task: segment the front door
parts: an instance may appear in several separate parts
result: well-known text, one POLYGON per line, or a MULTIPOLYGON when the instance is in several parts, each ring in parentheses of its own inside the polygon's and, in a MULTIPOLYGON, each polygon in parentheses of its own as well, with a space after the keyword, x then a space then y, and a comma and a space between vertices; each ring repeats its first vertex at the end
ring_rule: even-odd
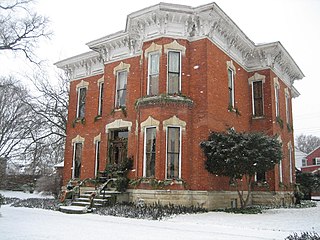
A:
POLYGON ((127 155, 127 148, 128 134, 128 130, 126 129, 118 129, 110 131, 109 136, 109 163, 112 164, 117 164, 121 163, 126 159, 127 155))

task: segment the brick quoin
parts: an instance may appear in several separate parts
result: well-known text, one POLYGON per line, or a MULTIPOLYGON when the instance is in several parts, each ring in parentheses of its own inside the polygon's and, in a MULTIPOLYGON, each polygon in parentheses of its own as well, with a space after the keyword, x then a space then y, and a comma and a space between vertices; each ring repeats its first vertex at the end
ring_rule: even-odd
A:
MULTIPOLYGON (((113 43, 113 37, 105 38, 105 46, 95 41, 87 44, 94 49, 100 49, 98 53, 83 57, 83 61, 91 58, 92 70, 80 77, 75 74, 83 69, 77 65, 78 58, 64 60, 56 64, 59 68, 71 68, 70 94, 64 170, 64 185, 71 179, 74 154, 72 139, 81 136, 84 140, 82 152, 81 173, 81 179, 93 178, 95 165, 95 147, 94 138, 100 134, 101 143, 99 171, 103 171, 108 163, 108 138, 109 132, 105 130, 108 124, 123 122, 130 122, 130 128, 128 137, 127 156, 133 156, 134 162, 134 169, 128 174, 131 179, 143 178, 144 160, 144 132, 141 124, 151 118, 159 122, 156 133, 156 146, 155 179, 166 180, 166 130, 164 123, 170 119, 175 118, 186 124, 181 129, 181 178, 185 184, 176 181, 165 189, 178 190, 213 191, 235 191, 227 178, 215 176, 207 172, 204 165, 205 157, 199 144, 208 138, 211 131, 223 132, 230 128, 243 132, 262 132, 271 136, 278 135, 283 145, 282 174, 283 178, 280 184, 279 165, 266 174, 268 186, 257 186, 254 190, 263 191, 287 191, 292 192, 294 188, 294 180, 290 182, 290 171, 294 175, 294 152, 290 164, 288 148, 290 144, 294 150, 293 132, 287 127, 286 116, 286 91, 290 94, 289 112, 291 116, 289 125, 293 127, 292 118, 292 107, 291 98, 299 95, 289 81, 291 74, 283 71, 277 64, 251 67, 257 64, 252 56, 254 52, 240 55, 244 58, 234 57, 241 49, 232 45, 225 47, 220 41, 215 42, 215 32, 210 32, 204 37, 199 29, 195 33, 185 28, 180 28, 185 32, 174 37, 162 30, 148 38, 146 27, 143 41, 137 44, 129 39, 113 43), (184 102, 168 101, 137 105, 137 101, 148 98, 147 94, 148 78, 148 53, 154 51, 159 52, 159 96, 165 96, 167 91, 168 55, 169 50, 181 51, 181 92, 177 98, 181 95, 192 101, 192 104, 184 102), (116 71, 120 65, 128 68, 126 92, 126 108, 125 113, 120 109, 115 109, 116 83, 116 71), (257 118, 253 116, 252 103, 252 87, 248 79, 257 76, 263 76, 263 100, 264 116, 257 118), (77 87, 83 81, 88 82, 85 106, 85 121, 76 120, 77 103, 78 99, 77 87), (238 112, 229 109, 228 80, 228 64, 234 67, 234 107, 238 112), (281 128, 275 115, 275 80, 279 85, 280 117, 284 123, 281 128), (103 104, 102 115, 97 117, 98 111, 99 87, 98 82, 104 80, 103 104), (95 73, 92 69, 99 68, 95 73)), ((290 70, 303 78, 302 72, 291 60, 290 70)), ((149 184, 142 184, 137 188, 144 189, 150 189, 149 184)), ((266 44, 265 52, 273 53, 266 44)), ((276 47, 286 54, 281 44, 276 47)), ((128 28, 134 28, 134 22, 128 24, 128 28)), ((149 14, 149 10, 145 8, 142 12, 149 14)), ((133 14, 129 19, 139 18, 133 14)), ((173 10, 170 16, 178 13, 173 10)), ((168 31, 172 28, 168 24, 168 31)), ((181 5, 182 10, 186 7, 181 5)))

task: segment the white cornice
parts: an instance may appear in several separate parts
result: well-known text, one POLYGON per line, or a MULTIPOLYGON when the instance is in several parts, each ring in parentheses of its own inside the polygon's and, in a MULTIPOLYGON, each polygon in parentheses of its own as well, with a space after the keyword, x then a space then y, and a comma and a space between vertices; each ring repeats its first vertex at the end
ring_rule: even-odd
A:
POLYGON ((55 64, 57 67, 63 69, 67 74, 70 80, 74 80, 79 79, 86 77, 93 76, 98 74, 102 74, 104 71, 104 65, 102 60, 100 54, 94 51, 91 51, 63 60, 56 63, 55 64))
MULTIPOLYGON (((169 37, 177 39, 185 39, 189 41, 194 41, 198 39, 208 38, 231 58, 249 72, 265 69, 271 69, 287 86, 291 87, 294 81, 298 79, 302 79, 304 75, 298 66, 280 42, 264 44, 256 44, 248 38, 236 24, 221 10, 217 4, 211 3, 193 8, 189 6, 165 3, 159 3, 159 4, 139 10, 128 15, 126 23, 125 31, 118 32, 87 43, 88 47, 99 54, 104 64, 111 62, 120 60, 141 54, 143 42, 162 37, 169 37)), ((69 61, 73 62, 82 61, 84 56, 80 55, 73 58, 62 61, 56 64, 59 68, 65 68, 63 65, 69 61)))

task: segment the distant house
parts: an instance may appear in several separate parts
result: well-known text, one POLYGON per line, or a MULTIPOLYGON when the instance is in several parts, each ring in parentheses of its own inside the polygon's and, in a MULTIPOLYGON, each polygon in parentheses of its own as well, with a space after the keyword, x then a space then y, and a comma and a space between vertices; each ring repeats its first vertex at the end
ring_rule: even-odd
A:
POLYGON ((295 149, 295 165, 296 169, 301 170, 301 167, 306 166, 307 162, 306 163, 306 158, 307 154, 303 152, 296 148, 295 149))
MULTIPOLYGON (((65 185, 70 179, 95 178, 109 163, 119 164, 128 156, 132 156, 134 161, 133 168, 128 177, 142 183, 127 190, 130 200, 135 201, 141 198, 150 203, 155 202, 202 206, 210 209, 215 208, 228 207, 238 200, 238 194, 228 179, 210 174, 205 168, 205 157, 199 144, 208 138, 210 131, 226 131, 229 127, 241 132, 263 132, 271 136, 278 135, 283 147, 283 159, 273 170, 257 174, 253 203, 287 203, 292 201, 295 179, 295 167, 292 110, 292 98, 300 95, 293 85, 294 81, 304 77, 303 73, 290 55, 280 42, 256 44, 214 3, 193 7, 182 5, 161 3, 129 14, 127 18, 125 30, 86 43, 91 51, 57 62, 56 66, 66 71, 70 77, 70 94, 63 177, 65 185), (164 189, 157 189, 153 187, 155 181, 165 183, 164 189)), ((107 30, 107 23, 100 26, 107 30)), ((97 23, 93 23, 92 27, 98 27, 97 23)))
POLYGON ((301 171, 304 172, 309 172, 313 173, 320 172, 320 146, 314 150, 307 155, 306 158, 306 165, 301 167, 301 171))

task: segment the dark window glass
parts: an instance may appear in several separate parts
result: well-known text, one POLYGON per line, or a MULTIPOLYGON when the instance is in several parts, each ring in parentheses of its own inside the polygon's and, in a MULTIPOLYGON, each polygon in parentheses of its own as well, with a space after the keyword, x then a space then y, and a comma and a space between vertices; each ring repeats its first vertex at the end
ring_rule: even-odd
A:
POLYGON ((180 172, 179 166, 180 154, 180 128, 178 127, 168 127, 167 132, 167 178, 170 179, 179 178, 180 172))
POLYGON ((156 128, 154 127, 150 128, 148 128, 146 129, 145 140, 145 176, 148 177, 154 177, 155 175, 155 171, 156 151, 156 128))
POLYGON ((86 88, 80 88, 78 91, 78 105, 77 118, 81 118, 81 119, 85 117, 85 110, 86 94, 86 88))
POLYGON ((82 153, 82 143, 75 143, 74 148, 75 148, 74 153, 74 161, 73 172, 74 178, 80 178, 81 169, 82 153))
POLYGON ((253 82, 253 96, 254 112, 254 116, 263 116, 263 91, 262 87, 263 87, 262 81, 255 81, 257 82, 253 82))

